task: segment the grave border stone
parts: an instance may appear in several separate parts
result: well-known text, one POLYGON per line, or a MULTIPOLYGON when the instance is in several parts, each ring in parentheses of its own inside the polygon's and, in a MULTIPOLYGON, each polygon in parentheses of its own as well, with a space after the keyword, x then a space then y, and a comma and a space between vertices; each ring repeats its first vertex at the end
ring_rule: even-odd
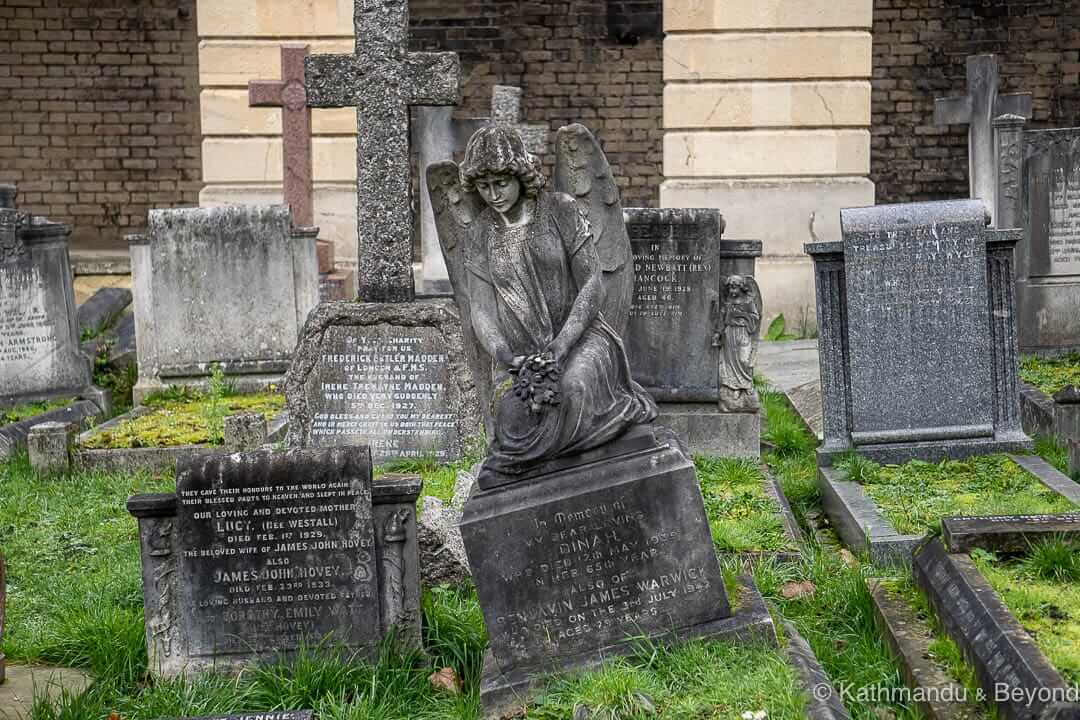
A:
MULTIPOLYGON (((192 677, 208 669, 233 671, 254 660, 250 657, 220 662, 207 661, 201 656, 188 656, 183 638, 177 638, 181 615, 180 600, 177 584, 184 581, 177 572, 179 550, 178 497, 176 492, 134 495, 127 501, 127 510, 138 522, 143 588, 145 633, 150 672, 159 678, 192 677)), ((419 475, 387 474, 370 482, 376 557, 380 564, 385 554, 385 545, 391 541, 383 531, 392 517, 402 513, 415 520, 415 505, 423 487, 419 475)), ((421 599, 419 593, 420 576, 417 522, 404 522, 405 535, 402 546, 403 605, 402 615, 407 623, 399 626, 395 638, 407 646, 420 647, 421 599)), ((379 578, 379 601, 385 603, 385 583, 379 578)), ((376 647, 356 649, 372 657, 376 647)), ((367 470, 370 476, 372 466, 368 461, 367 470)), ((186 462, 198 462, 194 457, 186 462)))
POLYGON ((310 445, 310 428, 312 415, 305 389, 307 380, 317 367, 326 333, 331 327, 353 327, 360 328, 384 326, 403 328, 421 327, 433 329, 440 337, 448 357, 447 368, 446 406, 456 419, 456 441, 448 448, 447 457, 462 457, 473 440, 483 434, 483 422, 477 401, 473 375, 467 363, 460 320, 456 306, 451 299, 432 299, 407 303, 367 303, 341 302, 323 303, 310 313, 298 340, 292 363, 283 385, 289 414, 287 442, 290 446, 303 447, 310 445))
POLYGON ((967 555, 948 553, 940 540, 935 538, 921 545, 914 554, 913 568, 916 585, 927 598, 946 632, 957 644, 974 669, 979 683, 990 699, 995 699, 995 689, 1001 686, 1030 695, 1035 701, 1029 705, 1014 696, 996 704, 998 715, 1006 720, 1037 720, 1051 703, 1042 701, 1039 696, 1043 692, 1057 694, 1060 700, 1066 700, 1070 687, 1007 608, 967 555))
MULTIPOLYGON (((1020 229, 999 230, 986 228, 980 232, 986 243, 986 300, 989 312, 988 340, 991 350, 989 377, 992 399, 992 435, 985 437, 947 437, 855 444, 853 437, 853 400, 849 338, 847 274, 844 243, 839 241, 808 243, 803 247, 814 263, 819 333, 818 339, 823 407, 823 442, 817 450, 818 464, 829 465, 838 456, 853 450, 878 463, 902 463, 912 459, 935 461, 945 457, 956 459, 995 452, 1023 452, 1032 450, 1032 442, 1023 432, 1020 421, 1018 359, 1014 310, 1013 249, 1022 236, 1020 229)), ((979 201, 946 201, 894 206, 876 206, 855 211, 893 212, 898 222, 907 217, 909 221, 947 210, 953 204, 967 213, 979 201)))
MULTIPOLYGON (((874 564, 906 567, 910 565, 912 552, 926 539, 927 535, 905 534, 896 530, 859 483, 847 479, 847 473, 835 467, 818 465, 817 485, 821 495, 822 505, 842 543, 855 552, 866 552, 874 564)), ((1039 457, 1010 455, 1011 459, 1030 473, 1044 486, 1080 506, 1080 487, 1039 457)))

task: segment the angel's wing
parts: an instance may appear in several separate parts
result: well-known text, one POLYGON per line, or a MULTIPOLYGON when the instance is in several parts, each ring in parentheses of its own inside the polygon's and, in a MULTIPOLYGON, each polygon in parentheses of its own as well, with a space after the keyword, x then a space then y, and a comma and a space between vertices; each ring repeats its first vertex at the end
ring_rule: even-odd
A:
POLYGON ((458 165, 453 162, 442 162, 429 165, 426 171, 428 188, 437 232, 453 290, 455 301, 460 313, 466 351, 477 388, 488 437, 492 437, 493 423, 491 405, 493 391, 491 359, 476 339, 471 323, 470 301, 468 295, 465 266, 468 256, 470 226, 483 208, 483 200, 474 193, 466 193, 461 186, 458 165))
POLYGON ((754 324, 748 329, 753 348, 750 363, 751 367, 755 366, 757 357, 763 309, 763 298, 759 287, 754 276, 746 275, 744 277, 751 295, 754 312, 754 324))
POLYGON ((587 212, 596 242, 602 268, 604 272, 605 300, 603 311, 605 318, 620 335, 624 333, 628 319, 634 285, 632 255, 618 190, 610 165, 599 144, 590 131, 581 124, 573 124, 559 129, 556 139, 555 190, 571 195, 587 212))

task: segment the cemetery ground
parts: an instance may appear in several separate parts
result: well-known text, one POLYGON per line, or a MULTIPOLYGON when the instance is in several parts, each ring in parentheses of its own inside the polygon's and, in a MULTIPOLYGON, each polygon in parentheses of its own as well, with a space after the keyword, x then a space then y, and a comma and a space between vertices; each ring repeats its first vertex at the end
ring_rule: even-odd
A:
MULTIPOLYGON (((23 453, 0 467, 0 543, 8 558, 8 617, 3 649, 10 664, 33 663, 85 668, 96 680, 85 692, 34 702, 33 720, 100 718, 112 714, 130 720, 311 707, 323 718, 479 718, 478 685, 486 641, 482 616, 472 587, 440 586, 424 590, 424 653, 401 651, 388 642, 376 664, 340 662, 331 647, 311 647, 290 663, 251 669, 234 678, 206 676, 191 680, 152 680, 147 673, 136 523, 123 507, 130 494, 174 490, 171 474, 79 472, 65 479, 35 477, 23 453), (445 667, 452 667, 463 682, 460 695, 434 688, 428 676, 445 667)), ((764 711, 770 719, 803 717, 805 703, 793 670, 776 650, 699 641, 671 651, 641 643, 635 654, 591 673, 556 681, 527 711, 534 718, 738 718, 764 711)), ((758 560, 749 567, 781 630, 786 619, 808 640, 834 685, 856 692, 863 687, 877 690, 873 702, 843 695, 850 713, 861 720, 918 718, 917 710, 889 692, 902 687, 902 674, 876 626, 868 581, 896 574, 840 552, 822 533, 809 532, 800 556, 758 560)), ((762 470, 752 463, 698 458, 699 473, 718 553, 787 549, 787 539, 761 491, 762 470)), ((763 391, 765 461, 807 531, 814 531, 822 514, 816 484, 815 441, 780 393, 763 391)), ((470 466, 468 459, 449 467, 426 461, 399 468, 419 471, 425 478, 425 492, 449 500, 457 470, 470 466)), ((1075 608, 1076 578, 1058 579, 1059 608, 1075 608)), ((938 653, 960 676, 969 671, 942 640, 938 653)), ((732 555, 723 564, 729 586, 746 566, 732 555)), ((1005 563, 999 572, 1022 572, 1005 563)))

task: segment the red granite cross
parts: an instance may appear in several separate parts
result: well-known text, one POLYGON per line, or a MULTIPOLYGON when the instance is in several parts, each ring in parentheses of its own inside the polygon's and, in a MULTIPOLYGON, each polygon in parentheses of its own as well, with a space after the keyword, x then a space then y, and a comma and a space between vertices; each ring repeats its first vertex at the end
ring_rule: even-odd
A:
POLYGON ((281 80, 254 80, 249 82, 249 105, 282 107, 283 174, 285 202, 290 206, 294 224, 298 226, 314 226, 312 194, 313 190, 311 139, 311 113, 307 103, 307 92, 305 86, 304 61, 308 53, 308 46, 303 44, 286 44, 281 47, 281 80))

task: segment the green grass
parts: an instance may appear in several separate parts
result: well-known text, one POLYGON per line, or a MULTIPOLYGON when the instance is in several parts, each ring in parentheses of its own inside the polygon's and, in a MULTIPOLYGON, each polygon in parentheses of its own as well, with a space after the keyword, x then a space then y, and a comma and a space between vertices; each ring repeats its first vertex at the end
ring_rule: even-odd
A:
POLYGON ((1034 547, 1025 557, 1000 559, 989 553, 973 553, 972 557, 979 569, 1012 613, 1033 638, 1052 665, 1072 684, 1080 686, 1080 545, 1052 538, 1034 547))
POLYGON ((1051 465, 1064 474, 1068 474, 1067 463, 1068 463, 1067 450, 1063 443, 1055 436, 1037 435, 1033 438, 1035 454, 1045 460, 1051 465))
POLYGON ((1080 353, 1073 352, 1054 358, 1041 358, 1034 356, 1022 356, 1019 366, 1019 372, 1021 379, 1037 388, 1048 395, 1052 395, 1067 385, 1071 384, 1080 386, 1080 353))
POLYGON ((416 459, 397 460, 378 466, 375 470, 375 478, 390 473, 400 473, 419 474, 423 482, 422 496, 434 496, 446 503, 452 499, 456 478, 459 471, 471 469, 473 465, 480 461, 481 457, 470 453, 460 460, 452 463, 441 464, 432 456, 416 459))
POLYGON ((51 410, 67 406, 72 402, 72 398, 65 398, 55 400, 29 403, 5 409, 0 409, 0 426, 25 420, 51 410))
POLYGON ((213 397, 183 396, 178 400, 165 395, 147 399, 146 405, 154 409, 152 413, 124 421, 114 428, 96 433, 81 445, 88 449, 101 449, 167 447, 192 444, 221 444, 220 434, 214 430, 215 416, 241 412, 262 413, 269 421, 286 405, 284 396, 277 393, 260 393, 249 395, 228 395, 216 400, 217 408, 213 397))
POLYGON ((750 460, 721 459, 698 456, 695 461, 714 544, 719 553, 765 552, 794 551, 798 549, 786 538, 778 504, 765 492, 765 476, 759 464, 750 460))
POLYGON ((838 469, 854 471, 869 496, 896 530, 907 535, 939 532, 941 518, 949 516, 979 516, 1025 514, 1050 514, 1075 511, 1076 507, 1066 499, 1043 485, 1032 475, 1004 455, 990 455, 961 460, 945 460, 938 463, 929 463, 915 460, 899 466, 878 467, 862 459, 846 458, 837 464, 838 469))

